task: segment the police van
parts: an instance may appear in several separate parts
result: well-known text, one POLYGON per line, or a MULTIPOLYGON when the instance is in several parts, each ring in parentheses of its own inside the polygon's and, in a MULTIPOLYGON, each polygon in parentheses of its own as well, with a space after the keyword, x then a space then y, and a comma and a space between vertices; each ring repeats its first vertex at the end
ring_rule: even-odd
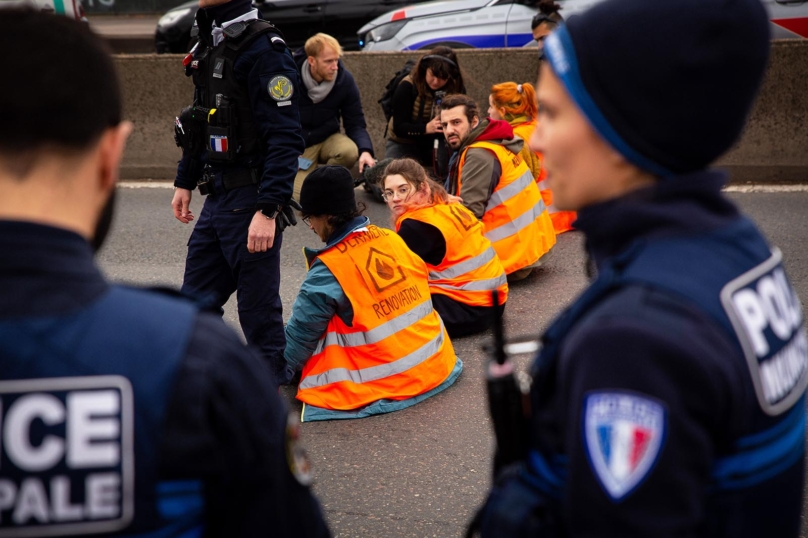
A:
MULTIPOLYGON (((532 36, 531 21, 538 11, 536 0, 442 0, 391 11, 378 17, 358 30, 360 45, 364 51, 396 51, 429 49, 435 46, 444 45, 456 48, 490 48, 535 46, 532 36)), ((770 14, 772 38, 808 38, 808 3, 789 0, 761 0, 770 14)), ((603 0, 557 0, 562 7, 561 14, 565 17, 585 10, 603 0)))

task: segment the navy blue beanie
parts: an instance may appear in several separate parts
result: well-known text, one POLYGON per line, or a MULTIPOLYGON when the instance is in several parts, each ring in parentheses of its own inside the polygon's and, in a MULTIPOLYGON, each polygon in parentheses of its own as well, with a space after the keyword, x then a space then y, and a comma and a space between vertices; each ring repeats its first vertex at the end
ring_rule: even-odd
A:
POLYGON ((703 169, 728 149, 740 135, 764 74, 770 45, 768 16, 759 0, 607 0, 578 15, 569 17, 568 22, 548 37, 545 44, 546 56, 553 70, 595 130, 618 152, 641 169, 662 177, 703 169))

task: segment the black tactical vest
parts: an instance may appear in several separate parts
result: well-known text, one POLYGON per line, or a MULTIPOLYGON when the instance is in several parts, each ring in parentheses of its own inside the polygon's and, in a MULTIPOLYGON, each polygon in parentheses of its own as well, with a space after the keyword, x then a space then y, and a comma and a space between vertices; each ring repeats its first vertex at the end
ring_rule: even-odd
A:
POLYGON ((258 19, 250 21, 235 23, 225 28, 225 39, 215 47, 206 47, 201 51, 194 54, 192 68, 187 70, 197 89, 197 105, 212 110, 207 119, 205 142, 208 162, 231 162, 244 157, 260 154, 263 150, 255 123, 247 86, 240 84, 235 80, 234 67, 238 55, 261 35, 270 34, 275 50, 286 50, 286 45, 279 30, 269 22, 258 19))

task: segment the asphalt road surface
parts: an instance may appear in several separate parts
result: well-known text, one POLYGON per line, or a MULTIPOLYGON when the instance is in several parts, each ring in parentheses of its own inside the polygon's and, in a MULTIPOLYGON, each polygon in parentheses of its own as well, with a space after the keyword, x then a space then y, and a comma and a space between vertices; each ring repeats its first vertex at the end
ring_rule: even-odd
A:
MULTIPOLYGON (((333 534, 340 537, 460 537, 489 486, 493 443, 484 390, 483 367, 487 359, 480 347, 489 339, 488 334, 454 340, 454 345, 466 368, 457 383, 446 391, 404 411, 365 419, 303 424, 303 437, 315 472, 315 491, 322 503, 333 534)), ((99 257, 102 268, 112 280, 136 284, 180 286, 182 278, 187 241, 193 227, 174 220, 170 206, 172 191, 164 186, 136 188, 132 185, 118 189, 118 206, 111 236, 99 257)), ((548 263, 525 280, 512 286, 505 314, 507 335, 538 334, 586 284, 582 234, 574 232, 561 235, 548 263)), ((808 296, 808 188, 798 192, 735 192, 728 194, 758 222, 772 241, 783 249, 786 268, 803 302, 808 296)), ((317 236, 302 223, 284 233, 281 292, 286 319, 305 274, 302 246, 319 247, 317 236)), ((356 196, 368 206, 366 213, 377 225, 389 226, 389 211, 358 189, 356 196)), ((225 320, 238 330, 234 298, 226 307, 225 320)), ((292 388, 281 389, 293 408, 299 410, 292 388)), ((191 208, 198 216, 203 200, 195 194, 191 208)), ((526 365, 528 356, 519 361, 526 365)))

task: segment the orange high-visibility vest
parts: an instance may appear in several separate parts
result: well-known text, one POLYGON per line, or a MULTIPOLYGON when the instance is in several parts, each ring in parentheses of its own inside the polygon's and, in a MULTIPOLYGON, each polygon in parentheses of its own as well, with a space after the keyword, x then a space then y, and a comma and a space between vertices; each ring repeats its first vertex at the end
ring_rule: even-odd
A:
POLYGON ((446 245, 446 253, 440 264, 436 266, 427 265, 429 269, 429 288, 431 293, 445 295, 458 302, 472 306, 492 306, 491 291, 498 290, 500 304, 504 304, 507 298, 508 290, 507 281, 503 267, 490 241, 484 237, 482 224, 473 213, 459 203, 439 204, 422 207, 409 211, 398 218, 396 225, 397 232, 405 219, 417 220, 436 227, 443 235, 446 245))
POLYGON ((427 282, 428 270, 425 263, 410 251, 402 239, 390 230, 370 226, 349 234, 345 239, 317 255, 334 275, 353 307, 353 323, 349 327, 336 314, 330 321, 312 356, 304 365, 297 395, 298 400, 320 408, 339 410, 356 409, 381 399, 402 400, 425 393, 441 384, 451 373, 457 360, 449 337, 438 314, 433 308, 427 282))
POLYGON ((538 152, 532 152, 529 147, 528 143, 536 126, 536 119, 513 126, 514 134, 526 141, 521 153, 526 152, 532 153, 538 157, 540 165, 538 174, 534 173, 534 177, 538 185, 543 200, 548 209, 556 235, 573 229, 572 222, 578 217, 575 211, 560 211, 553 204, 553 194, 546 181, 547 173, 543 166, 543 156, 538 152))
POLYGON ((487 203, 483 217, 484 234, 491 242, 500 259, 507 274, 531 265, 552 248, 556 241, 552 223, 538 188, 530 171, 520 156, 497 144, 483 141, 479 141, 471 143, 460 157, 458 168, 458 193, 462 193, 462 169, 469 148, 484 148, 494 153, 502 168, 500 179, 487 203))

